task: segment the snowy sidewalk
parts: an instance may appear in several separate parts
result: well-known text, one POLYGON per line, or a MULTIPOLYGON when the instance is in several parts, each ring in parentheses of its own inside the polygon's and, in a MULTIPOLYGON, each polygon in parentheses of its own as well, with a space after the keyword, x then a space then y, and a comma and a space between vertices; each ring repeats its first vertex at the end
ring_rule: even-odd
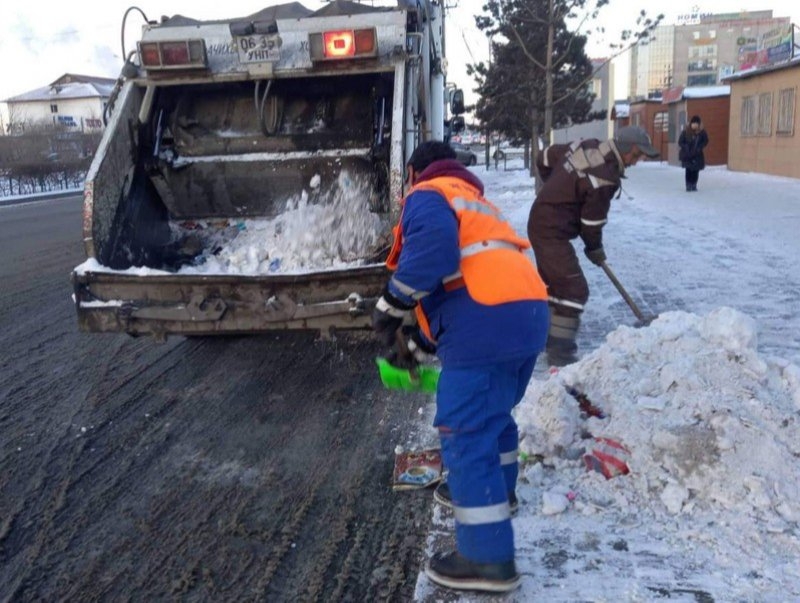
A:
MULTIPOLYGON (((583 359, 553 375, 540 370, 515 414, 522 432, 521 450, 527 455, 517 492, 522 506, 514 521, 518 568, 523 575, 522 587, 504 598, 436 590, 422 574, 418 580, 417 601, 719 601, 771 602, 800 600, 800 473, 797 468, 800 451, 800 283, 798 228, 800 224, 800 181, 710 168, 701 173, 698 193, 684 192, 682 169, 651 163, 630 168, 621 198, 614 201, 603 239, 611 267, 645 312, 661 316, 648 328, 634 329, 635 317, 601 270, 583 262, 592 292, 579 341, 583 359), (585 469, 580 453, 593 444, 585 435, 618 439, 630 450, 630 474, 609 479, 585 469), (583 417, 564 385, 580 388, 609 415, 604 419, 583 417)), ((500 206, 519 232, 524 235, 533 192, 524 172, 489 172, 473 169, 486 183, 487 197, 500 206)), ((451 547, 452 514, 435 506, 429 550, 451 547)), ((432 401, 424 410, 429 425, 433 410, 432 401)))

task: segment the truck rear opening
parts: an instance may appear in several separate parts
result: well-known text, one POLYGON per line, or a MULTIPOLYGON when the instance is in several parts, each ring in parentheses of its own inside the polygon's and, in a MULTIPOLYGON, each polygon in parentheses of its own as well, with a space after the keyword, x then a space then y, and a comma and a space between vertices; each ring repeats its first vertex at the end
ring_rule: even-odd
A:
POLYGON ((339 0, 314 13, 295 3, 277 6, 238 20, 205 22, 177 16, 144 26, 134 77, 127 77, 112 105, 108 125, 85 184, 84 241, 89 259, 72 274, 81 329, 155 335, 241 333, 293 328, 356 329, 369 327, 369 312, 387 277, 384 264, 403 186, 402 168, 414 145, 432 134, 424 128, 443 116, 443 76, 428 57, 442 45, 430 41, 434 20, 442 17, 437 3, 425 2, 415 7, 373 7, 339 0))
MULTIPOLYGON (((137 159, 127 197, 118 206, 114 224, 102 241, 94 240, 97 261, 115 270, 139 266, 175 271, 187 266, 200 267, 220 249, 211 249, 239 234, 246 220, 269 221, 303 203, 345 220, 349 212, 361 212, 370 219, 372 232, 361 238, 353 231, 355 242, 372 242, 371 246, 349 249, 342 262, 378 262, 389 224, 389 136, 386 106, 391 107, 392 74, 360 74, 254 83, 182 85, 159 89, 150 111, 150 119, 138 129, 137 159)), ((325 239, 305 241, 310 251, 325 239)), ((343 233, 330 232, 318 234, 343 239, 343 233)), ((308 269, 329 267, 323 264, 308 269)))

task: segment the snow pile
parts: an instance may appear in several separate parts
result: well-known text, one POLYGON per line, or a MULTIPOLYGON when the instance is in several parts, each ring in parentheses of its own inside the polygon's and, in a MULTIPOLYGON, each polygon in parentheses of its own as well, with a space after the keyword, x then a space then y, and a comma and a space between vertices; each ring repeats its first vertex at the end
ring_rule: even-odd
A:
POLYGON ((369 209, 373 195, 368 179, 341 171, 334 187, 327 191, 319 191, 321 177, 315 176, 309 181, 309 188, 287 201, 285 211, 273 219, 247 219, 229 227, 211 232, 204 244, 204 250, 193 265, 182 268, 180 274, 234 274, 253 275, 311 271, 350 267, 361 264, 374 252, 381 235, 386 229, 380 217, 369 209))
POLYGON ((749 317, 729 308, 720 308, 703 317, 676 311, 664 314, 645 329, 622 327, 611 333, 602 347, 545 381, 533 381, 516 413, 522 436, 521 450, 563 462, 573 486, 590 493, 603 506, 652 507, 659 512, 690 514, 696 511, 731 510, 767 525, 771 531, 781 531, 800 520, 800 479, 796 468, 800 452, 800 371, 797 366, 778 360, 767 362, 756 353, 756 325, 749 317), (588 432, 593 436, 615 438, 631 451, 630 475, 606 481, 600 474, 587 473, 579 460, 588 432), (565 391, 566 384, 583 392, 609 416, 604 419, 581 419, 576 400, 565 391))

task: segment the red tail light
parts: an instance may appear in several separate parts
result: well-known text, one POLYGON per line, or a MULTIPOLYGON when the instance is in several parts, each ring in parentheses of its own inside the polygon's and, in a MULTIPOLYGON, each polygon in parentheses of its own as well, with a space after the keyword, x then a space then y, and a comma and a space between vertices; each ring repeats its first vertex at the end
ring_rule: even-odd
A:
POLYGON ((159 67, 161 63, 160 55, 158 45, 154 43, 139 43, 139 49, 141 64, 145 67, 159 67))
POLYGON ((377 45, 375 28, 369 29, 347 30, 336 30, 313 34, 309 35, 311 61, 323 61, 373 57, 377 55, 377 45))
POLYGON ((148 70, 158 70, 203 68, 207 66, 205 43, 203 39, 148 42, 140 42, 138 45, 141 64, 148 70))
POLYGON ((348 31, 323 32, 323 37, 324 53, 326 58, 341 58, 350 57, 355 55, 355 51, 354 32, 352 30, 348 31))
POLYGON ((172 66, 181 65, 185 65, 190 63, 190 56, 187 44, 182 42, 166 42, 161 44, 161 56, 163 64, 172 66))

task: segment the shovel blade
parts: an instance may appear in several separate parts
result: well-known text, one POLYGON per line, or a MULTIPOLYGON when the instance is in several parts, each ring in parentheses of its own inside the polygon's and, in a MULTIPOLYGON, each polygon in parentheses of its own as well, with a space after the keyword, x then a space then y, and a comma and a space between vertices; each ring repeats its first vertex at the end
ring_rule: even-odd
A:
POLYGON ((644 317, 638 320, 634 324, 634 328, 641 328, 649 326, 652 322, 658 318, 658 315, 653 315, 648 317, 644 317))
POLYGON ((419 366, 414 370, 398 367, 393 365, 385 358, 378 357, 376 361, 382 383, 388 389, 394 389, 413 392, 435 393, 437 388, 440 370, 431 366, 419 366))

